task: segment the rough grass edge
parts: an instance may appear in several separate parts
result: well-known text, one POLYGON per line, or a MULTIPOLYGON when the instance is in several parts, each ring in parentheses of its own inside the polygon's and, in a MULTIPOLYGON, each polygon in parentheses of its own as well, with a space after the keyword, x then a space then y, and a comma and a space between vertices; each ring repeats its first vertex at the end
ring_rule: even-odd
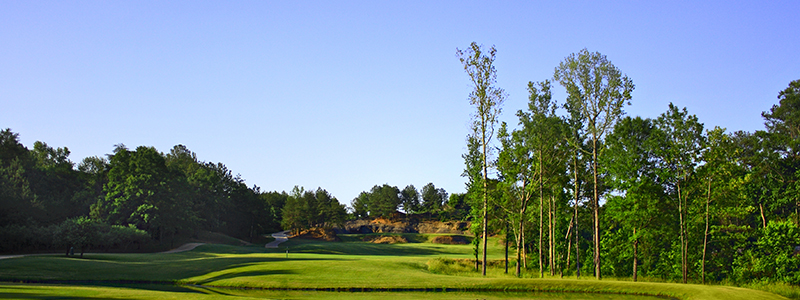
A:
POLYGON ((768 292, 780 295, 786 297, 790 299, 796 299, 800 300, 800 286, 794 286, 790 284, 786 283, 778 282, 756 282, 748 284, 740 285, 739 287, 747 288, 757 290, 768 292))

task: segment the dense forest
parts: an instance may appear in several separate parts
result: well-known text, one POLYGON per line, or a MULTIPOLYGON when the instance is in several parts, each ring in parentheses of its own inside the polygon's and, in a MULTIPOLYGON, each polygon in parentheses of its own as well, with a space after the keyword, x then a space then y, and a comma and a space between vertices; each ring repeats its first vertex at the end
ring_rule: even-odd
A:
POLYGON ((472 214, 476 234, 507 235, 516 249, 517 274, 531 268, 541 275, 609 276, 685 282, 732 282, 773 281, 800 284, 800 182, 800 80, 791 82, 785 90, 778 92, 778 103, 762 113, 766 129, 753 132, 728 132, 723 128, 706 126, 686 109, 671 104, 656 118, 626 116, 623 107, 632 101, 633 82, 600 53, 584 50, 569 56, 556 68, 552 80, 528 83, 529 101, 527 109, 517 111, 518 123, 516 127, 497 120, 506 93, 496 86, 495 49, 486 50, 474 43, 456 53, 475 87, 468 99, 475 108, 473 131, 467 138, 468 152, 464 155, 469 201, 473 206, 472 214), (567 99, 560 103, 551 97, 552 82, 558 82, 567 91, 567 99))
POLYGON ((256 186, 248 187, 223 164, 198 161, 196 154, 179 144, 165 155, 152 147, 141 146, 132 151, 120 143, 107 157, 87 157, 75 166, 69 159, 69 148, 53 148, 38 140, 31 151, 21 144, 17 134, 6 128, 0 134, 0 235, 4 242, 0 247, 0 251, 11 252, 71 248, 129 249, 134 244, 138 250, 142 245, 174 239, 175 235, 191 235, 197 230, 214 231, 249 240, 261 233, 279 231, 281 210, 289 197, 285 193, 263 192, 256 186))
POLYGON ((221 163, 202 162, 186 146, 178 145, 165 154, 152 147, 139 146, 133 151, 121 144, 115 146, 112 153, 102 157, 94 156, 85 158, 76 166, 70 159, 68 147, 54 148, 38 140, 31 151, 20 143, 18 134, 6 129, 0 132, 0 241, 0 252, 49 251, 74 249, 81 251, 88 249, 123 251, 149 250, 172 246, 175 239, 196 236, 198 231, 218 232, 248 241, 258 240, 263 235, 287 229, 300 230, 315 227, 335 227, 352 218, 391 217, 401 207, 407 213, 429 213, 435 216, 463 218, 467 215, 462 196, 456 195, 454 205, 461 210, 450 209, 444 215, 448 193, 429 182, 420 192, 411 184, 401 191, 396 186, 380 185, 352 200, 355 210, 350 213, 340 201, 324 189, 308 190, 295 186, 291 192, 264 192, 257 186, 248 187, 241 178, 221 163))

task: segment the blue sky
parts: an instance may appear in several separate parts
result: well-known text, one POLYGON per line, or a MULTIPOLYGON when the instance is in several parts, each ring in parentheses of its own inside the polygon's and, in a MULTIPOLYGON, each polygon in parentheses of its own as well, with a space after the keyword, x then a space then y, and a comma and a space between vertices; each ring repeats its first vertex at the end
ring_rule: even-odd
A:
MULTIPOLYGON (((36 140, 72 150, 71 160, 77 163, 85 157, 111 153, 115 144, 153 146, 166 153, 176 144, 184 144, 204 161, 220 162, 264 190, 290 191, 294 185, 325 188, 346 205, 361 192, 383 182, 402 188, 411 183, 420 189, 429 182, 450 192, 464 192, 463 154, 472 110, 467 99, 471 86, 454 52, 473 41, 497 48, 498 85, 509 93, 501 119, 516 125, 514 112, 527 106, 526 82, 549 79, 560 60, 584 48, 604 54, 637 85, 627 114, 655 118, 672 102, 698 116, 708 129, 718 125, 731 131, 763 129, 761 113, 777 103, 777 94, 800 76, 800 26, 796 25, 797 1, 588 1, 584 3, 454 1, 170 1, 0 1, 0 127, 12 129, 30 149, 36 140)), ((564 89, 556 85, 553 96, 563 102, 564 89)))

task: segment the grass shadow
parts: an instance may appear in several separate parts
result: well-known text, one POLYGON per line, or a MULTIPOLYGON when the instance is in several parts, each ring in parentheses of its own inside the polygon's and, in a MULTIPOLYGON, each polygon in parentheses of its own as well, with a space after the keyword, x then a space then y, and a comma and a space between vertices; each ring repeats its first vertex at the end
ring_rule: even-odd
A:
POLYGON ((31 286, 18 285, 8 285, 0 286, 0 299, 43 299, 47 300, 52 299, 80 300, 109 299, 122 299, 124 298, 102 297, 98 297, 87 295, 82 295, 78 294, 74 295, 65 295, 61 289, 50 289, 31 286))
POLYGON ((290 253, 302 253, 325 254, 377 256, 429 256, 455 254, 466 254, 465 250, 458 247, 431 244, 424 247, 416 247, 403 246, 406 244, 377 244, 366 242, 357 241, 351 242, 327 242, 311 240, 295 239, 291 239, 282 246, 281 251, 286 251, 287 247, 290 253))
MULTIPOLYGON (((51 299, 68 300, 89 300, 96 299, 100 300, 107 299, 116 299, 104 297, 99 298, 97 297, 75 296, 53 295, 42 294, 32 293, 20 293, 0 292, 0 299, 42 299, 47 300, 51 299)), ((116 298, 121 299, 123 298, 116 298)))
POLYGON ((254 271, 250 271, 232 272, 223 274, 202 280, 194 282, 194 284, 200 285, 204 285, 213 282, 223 280, 236 278, 243 277, 264 276, 277 275, 288 275, 297 274, 297 272, 290 270, 256 270, 254 271))

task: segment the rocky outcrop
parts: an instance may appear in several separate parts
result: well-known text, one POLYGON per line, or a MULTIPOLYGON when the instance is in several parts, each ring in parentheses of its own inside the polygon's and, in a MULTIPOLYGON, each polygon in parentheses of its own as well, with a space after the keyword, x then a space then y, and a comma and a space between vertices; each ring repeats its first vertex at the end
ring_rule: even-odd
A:
POLYGON ((341 239, 337 236, 335 230, 319 228, 310 228, 312 229, 307 229, 300 232, 289 237, 295 238, 308 239, 327 241, 341 241, 341 239))
POLYGON ((461 221, 449 221, 445 222, 435 221, 421 221, 411 218, 400 221, 392 221, 382 218, 371 220, 358 220, 346 222, 342 228, 337 229, 338 233, 362 234, 375 233, 428 233, 465 234, 469 228, 469 223, 461 221))

